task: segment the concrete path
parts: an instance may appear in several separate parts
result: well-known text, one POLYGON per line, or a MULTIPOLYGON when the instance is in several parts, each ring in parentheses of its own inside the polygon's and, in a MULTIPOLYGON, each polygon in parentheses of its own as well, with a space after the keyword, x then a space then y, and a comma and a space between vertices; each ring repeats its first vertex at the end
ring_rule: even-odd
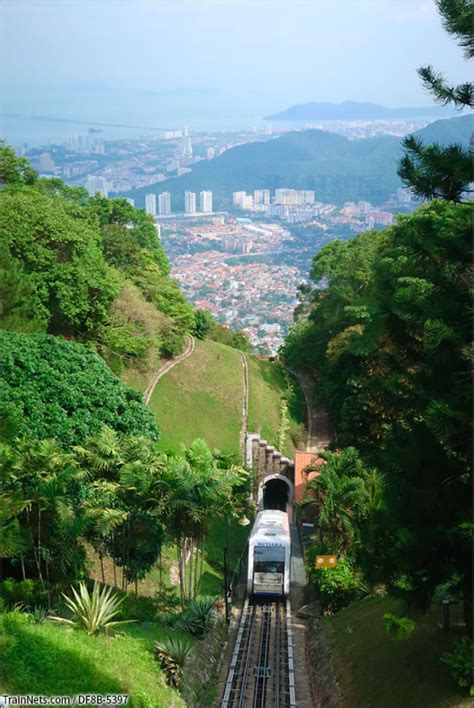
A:
POLYGON ((148 386, 144 393, 143 398, 145 405, 148 405, 156 385, 162 376, 171 370, 174 366, 183 361, 193 353, 195 346, 195 341, 193 336, 189 334, 189 339, 185 349, 181 354, 166 362, 158 371, 153 379, 148 386))
POLYGON ((245 464, 245 441, 248 425, 248 410, 249 388, 249 383, 248 364, 246 355, 242 352, 239 352, 241 359, 243 370, 243 391, 242 414, 242 424, 240 434, 240 447, 243 460, 245 464))
POLYGON ((302 549, 296 524, 290 524, 291 542, 290 596, 292 616, 293 648, 294 657, 296 704, 298 708, 311 708, 314 704, 309 676, 307 653, 306 649, 307 643, 306 633, 307 629, 305 622, 297 617, 297 612, 306 603, 304 594, 307 581, 306 571, 304 563, 302 549))

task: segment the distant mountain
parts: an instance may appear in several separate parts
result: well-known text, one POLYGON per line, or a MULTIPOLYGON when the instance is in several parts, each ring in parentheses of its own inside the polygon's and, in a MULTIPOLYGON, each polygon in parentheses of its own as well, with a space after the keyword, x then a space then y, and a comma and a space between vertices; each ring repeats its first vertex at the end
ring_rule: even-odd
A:
POLYGON ((426 107, 415 107, 387 108, 378 104, 367 102, 358 102, 346 101, 338 104, 323 102, 312 102, 294 105, 276 114, 265 116, 265 120, 287 120, 291 121, 326 120, 344 121, 359 120, 376 120, 406 118, 422 118, 452 115, 452 110, 440 106, 426 107))
MULTIPOLYGON (((146 193, 170 191, 173 211, 183 210, 184 190, 198 191, 210 189, 214 192, 214 209, 225 209, 231 204, 233 191, 286 187, 301 189, 314 189, 318 200, 336 203, 352 200, 368 200, 375 204, 383 203, 400 184, 396 169, 402 153, 401 141, 395 136, 382 136, 360 140, 350 140, 338 134, 319 130, 293 131, 273 140, 242 145, 229 150, 213 160, 202 160, 194 166, 191 173, 129 192, 125 195, 135 198, 137 206, 144 206, 146 193)), ((467 146, 473 127, 472 115, 435 122, 416 133, 426 144, 435 141, 442 143, 457 142, 467 146)))
POLYGON ((461 144, 466 148, 470 143, 474 130, 474 112, 470 114, 445 120, 438 120, 431 123, 424 128, 414 133, 422 139, 425 144, 436 143, 443 145, 454 143, 461 144))

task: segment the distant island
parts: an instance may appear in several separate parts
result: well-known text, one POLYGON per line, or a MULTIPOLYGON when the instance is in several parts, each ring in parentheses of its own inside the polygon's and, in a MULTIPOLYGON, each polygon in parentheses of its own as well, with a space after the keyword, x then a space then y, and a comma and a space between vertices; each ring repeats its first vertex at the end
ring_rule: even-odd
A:
POLYGON ((263 117, 267 120, 292 120, 297 121, 306 120, 334 120, 338 121, 365 120, 378 120, 403 118, 446 117, 453 114, 453 110, 442 106, 387 108, 376 103, 345 101, 341 103, 315 102, 294 105, 280 112, 263 117))

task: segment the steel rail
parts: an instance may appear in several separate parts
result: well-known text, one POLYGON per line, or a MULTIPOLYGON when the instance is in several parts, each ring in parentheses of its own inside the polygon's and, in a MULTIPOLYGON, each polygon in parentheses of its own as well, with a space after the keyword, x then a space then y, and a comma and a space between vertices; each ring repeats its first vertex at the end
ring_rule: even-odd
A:
POLYGON ((238 706, 240 708, 244 708, 246 696, 245 696, 248 680, 250 664, 251 652, 250 650, 252 646, 256 623, 257 609, 256 603, 253 608, 251 623, 247 645, 247 650, 243 673, 238 706))
POLYGON ((264 708, 266 695, 267 671, 269 636, 271 630, 272 606, 269 602, 262 605, 262 622, 259 645, 257 656, 256 677, 253 700, 253 708, 264 708))
POLYGON ((275 620, 275 672, 274 681, 275 687, 274 704, 274 708, 279 708, 280 704, 280 662, 281 640, 281 618, 280 603, 278 603, 276 610, 277 612, 275 620))

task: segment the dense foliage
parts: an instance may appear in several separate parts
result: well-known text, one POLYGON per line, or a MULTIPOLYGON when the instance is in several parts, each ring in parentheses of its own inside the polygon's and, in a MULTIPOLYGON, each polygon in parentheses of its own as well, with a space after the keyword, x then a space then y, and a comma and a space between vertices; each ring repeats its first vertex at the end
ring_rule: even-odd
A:
POLYGON ((0 190, 1 282, 0 327, 23 332, 37 331, 71 336, 92 342, 116 372, 124 365, 152 369, 157 368, 158 357, 174 355, 181 350, 187 333, 194 328, 194 314, 175 281, 169 277, 169 265, 151 218, 122 199, 89 198, 84 189, 69 187, 58 179, 38 179, 36 173, 8 147, 0 144, 0 177, 4 189, 0 190))
POLYGON ((22 334, 0 330, 0 411, 1 425, 0 434, 10 439, 16 436, 27 436, 33 440, 54 439, 66 444, 77 444, 98 433, 104 425, 123 433, 148 435, 152 439, 159 438, 153 415, 143 404, 139 394, 123 385, 96 353, 83 345, 50 335, 38 334, 22 334))
POLYGON ((28 586, 28 579, 39 581, 39 589, 49 593, 66 582, 80 579, 85 573, 86 543, 92 544, 101 561, 107 556, 113 561, 115 579, 117 566, 122 568, 122 589, 144 576, 157 561, 164 542, 173 539, 177 544, 182 598, 191 600, 196 594, 203 566, 202 541, 211 519, 226 513, 231 515, 245 510, 248 494, 245 472, 209 449, 203 441, 197 441, 181 455, 169 456, 157 450, 153 442, 144 437, 119 435, 109 428, 104 428, 100 434, 67 451, 56 442, 45 440, 34 442, 24 438, 1 446, 1 490, 2 513, 0 517, 0 557, 4 559, 4 574, 23 581, 24 586, 4 588, 10 596, 35 595, 35 589, 28 586))
POLYGON ((195 321, 194 334, 200 339, 207 338, 220 343, 225 344, 241 351, 252 351, 252 344, 243 330, 235 331, 217 323, 212 316, 210 312, 204 309, 195 310, 195 321))
MULTIPOLYGON (((288 366, 310 370, 315 376, 315 399, 327 401, 336 426, 338 446, 354 445, 360 451, 366 468, 377 466, 382 472, 384 512, 379 515, 378 532, 370 531, 370 550, 366 565, 373 581, 386 582, 419 605, 427 606, 437 585, 458 573, 458 584, 464 587, 467 623, 470 618, 469 482, 471 298, 471 206, 434 202, 400 218, 395 226, 381 232, 368 232, 347 243, 333 242, 315 257, 311 275, 315 285, 297 311, 298 319, 282 351, 288 366)), ((366 517, 353 518, 361 499, 352 480, 357 469, 354 464, 342 474, 350 487, 343 489, 343 480, 335 478, 342 495, 332 511, 334 523, 343 523, 345 502, 352 516, 348 521, 359 531, 347 544, 362 562, 365 555, 352 542, 363 537, 362 549, 368 544, 366 517)))

